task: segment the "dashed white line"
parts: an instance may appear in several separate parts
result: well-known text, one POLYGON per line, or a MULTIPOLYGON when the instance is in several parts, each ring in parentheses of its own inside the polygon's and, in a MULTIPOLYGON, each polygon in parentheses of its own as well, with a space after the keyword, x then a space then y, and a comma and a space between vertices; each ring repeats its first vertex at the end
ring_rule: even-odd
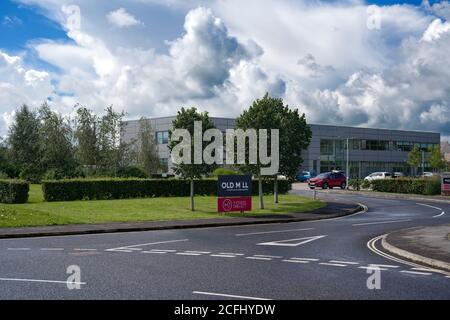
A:
POLYGON ((253 255, 256 257, 271 258, 276 259, 280 259, 283 257, 281 256, 265 255, 253 255))
POLYGON ((384 224, 397 223, 404 222, 408 222, 412 220, 410 219, 405 219, 403 220, 398 220, 382 221, 376 222, 364 223, 354 224, 351 226, 364 226, 369 225, 384 224))
POLYGON ((71 282, 65 281, 49 280, 31 279, 10 278, 9 278, 0 278, 0 281, 9 281, 26 282, 30 282, 47 283, 51 283, 68 284, 66 283, 74 284, 78 284, 83 285, 87 283, 85 282, 75 282, 69 281, 71 282))
POLYGON ((269 300, 271 299, 257 297, 243 296, 239 295, 235 295, 219 293, 205 292, 197 291, 193 291, 194 294, 209 295, 213 296, 217 296, 233 298, 241 299, 254 300, 269 300))
POLYGON ((353 265, 357 265, 360 263, 356 262, 343 261, 335 260, 331 260, 328 262, 333 263, 344 264, 353 265))
POLYGON ((430 275, 433 273, 422 272, 414 271, 410 271, 404 270, 399 272, 405 273, 417 275, 430 275))
POLYGON ((361 267, 357 267, 361 269, 372 270, 376 270, 385 271, 390 270, 390 269, 378 267, 376 266, 367 266, 369 267, 363 266, 359 266, 361 267))
POLYGON ((245 257, 246 259, 257 260, 269 261, 273 259, 271 258, 260 257, 252 256, 248 256, 250 257, 245 257))
POLYGON ((378 264, 370 264, 369 266, 377 267, 390 268, 399 268, 399 266, 395 265, 378 264))
POLYGON ((191 253, 205 254, 209 254, 212 252, 202 251, 186 251, 184 252, 191 253))
POLYGON ((300 229, 296 229, 280 230, 270 231, 258 232, 241 234, 237 234, 234 236, 241 236, 258 235, 264 234, 279 233, 288 232, 303 231, 312 230, 315 228, 304 228, 300 229))
POLYGON ((294 260, 298 260, 313 261, 319 261, 319 259, 311 258, 300 258, 294 257, 289 259, 294 260))
POLYGON ((219 255, 231 255, 240 256, 244 256, 244 254, 242 253, 219 253, 219 255))
POLYGON ((218 254, 212 254, 209 256, 213 257, 217 257, 228 258, 234 258, 238 257, 236 255, 232 255, 218 254))
POLYGON ((330 263, 322 262, 324 263, 319 263, 320 265, 333 266, 341 267, 345 267, 348 265, 335 263, 330 263))
POLYGON ((161 251, 141 251, 141 253, 145 253, 145 254, 149 253, 150 254, 166 254, 169 252, 161 251))
POLYGON ((306 264, 310 263, 310 261, 298 260, 297 260, 286 259, 281 261, 285 262, 296 263, 306 264))
POLYGON ((7 248, 7 250, 12 251, 27 251, 31 249, 29 248, 7 248))
POLYGON ((199 256, 202 254, 198 253, 183 252, 179 252, 175 254, 177 255, 181 255, 194 256, 199 256))
POLYGON ((39 250, 44 251, 64 251, 64 248, 42 248, 39 250))

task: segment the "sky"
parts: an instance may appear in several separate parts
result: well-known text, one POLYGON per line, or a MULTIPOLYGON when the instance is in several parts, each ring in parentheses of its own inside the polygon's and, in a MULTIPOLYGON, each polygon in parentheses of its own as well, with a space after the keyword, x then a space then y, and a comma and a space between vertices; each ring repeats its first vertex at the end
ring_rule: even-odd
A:
POLYGON ((438 131, 444 139, 450 139, 450 5, 449 1, 279 0, 119 0, 102 1, 80 0, 0 0, 0 136, 5 135, 17 108, 24 103, 35 108, 47 101, 53 109, 65 115, 73 114, 75 104, 82 104, 99 113, 110 104, 118 111, 124 110, 129 118, 174 115, 181 106, 194 106, 215 116, 236 117, 255 100, 267 92, 306 114, 308 122, 313 123, 413 130, 438 131))

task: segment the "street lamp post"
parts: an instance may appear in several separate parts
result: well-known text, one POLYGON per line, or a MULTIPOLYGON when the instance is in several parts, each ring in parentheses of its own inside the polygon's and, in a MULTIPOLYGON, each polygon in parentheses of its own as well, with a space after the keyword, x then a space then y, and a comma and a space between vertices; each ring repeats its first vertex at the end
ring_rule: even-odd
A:
POLYGON ((347 136, 346 141, 347 139, 346 143, 347 147, 346 154, 346 188, 348 191, 349 187, 349 139, 347 136))

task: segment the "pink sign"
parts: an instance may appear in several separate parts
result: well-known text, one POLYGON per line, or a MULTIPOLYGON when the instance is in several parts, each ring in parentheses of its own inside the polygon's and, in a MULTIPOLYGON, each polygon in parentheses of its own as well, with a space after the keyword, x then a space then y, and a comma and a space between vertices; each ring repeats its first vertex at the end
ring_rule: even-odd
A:
POLYGON ((250 197, 229 197, 225 198, 218 198, 218 212, 238 212, 251 211, 252 209, 252 198, 250 197))

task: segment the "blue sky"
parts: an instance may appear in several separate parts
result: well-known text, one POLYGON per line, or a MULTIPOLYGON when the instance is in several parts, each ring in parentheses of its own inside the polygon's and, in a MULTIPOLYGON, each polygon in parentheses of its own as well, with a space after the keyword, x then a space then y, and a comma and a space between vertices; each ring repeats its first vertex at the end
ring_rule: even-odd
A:
POLYGON ((182 105, 194 105, 216 116, 236 116, 256 98, 267 92, 281 97, 290 105, 300 107, 310 122, 360 126, 440 131, 446 137, 450 136, 450 70, 441 67, 450 65, 450 2, 446 0, 424 2, 420 1, 296 0, 191 0, 148 0, 144 1, 126 0, 92 1, 88 0, 3 0, 0 9, 0 136, 4 133, 18 105, 25 103, 35 106, 49 100, 53 108, 64 114, 70 113, 77 102, 100 112, 106 106, 112 104, 119 110, 125 110, 130 117, 172 115, 182 105), (81 10, 81 28, 73 28, 68 24, 69 18, 61 7, 75 3, 81 10), (366 10, 371 3, 380 6, 375 16, 366 10), (368 25, 376 18, 381 24, 376 27, 368 25))

